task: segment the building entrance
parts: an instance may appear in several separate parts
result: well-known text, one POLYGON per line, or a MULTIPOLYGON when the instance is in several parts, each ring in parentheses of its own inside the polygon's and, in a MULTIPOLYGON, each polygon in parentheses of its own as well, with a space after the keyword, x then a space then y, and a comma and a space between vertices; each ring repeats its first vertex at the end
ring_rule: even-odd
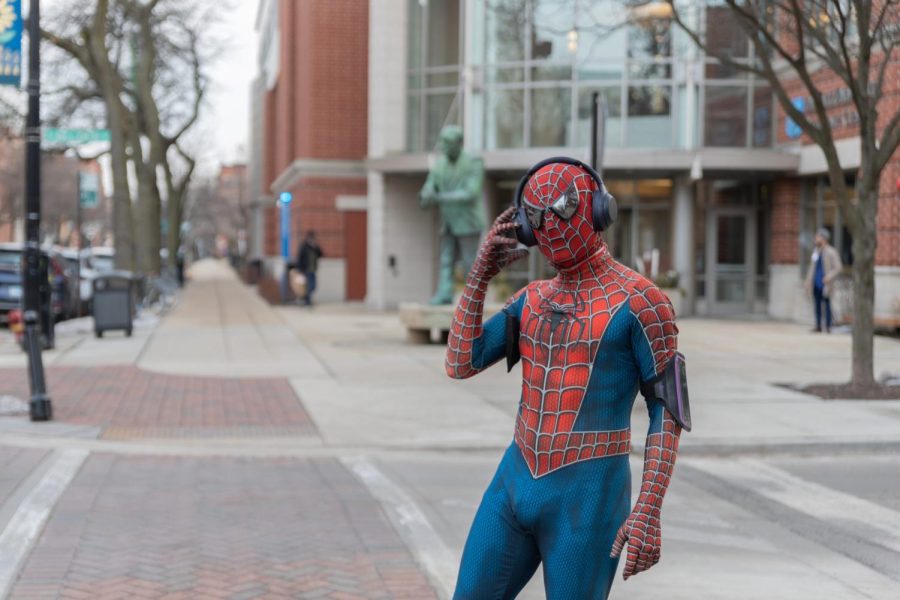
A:
POLYGON ((753 312, 756 291, 757 251, 757 211, 750 207, 713 207, 707 215, 706 248, 706 282, 708 310, 710 315, 722 315, 748 313, 753 312))

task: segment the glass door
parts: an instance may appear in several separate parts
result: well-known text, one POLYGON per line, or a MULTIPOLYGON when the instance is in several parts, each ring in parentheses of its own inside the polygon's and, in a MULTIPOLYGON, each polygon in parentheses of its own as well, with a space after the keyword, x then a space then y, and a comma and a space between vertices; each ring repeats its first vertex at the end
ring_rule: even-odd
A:
POLYGON ((756 215, 752 208, 735 207, 713 209, 707 220, 707 239, 713 243, 707 243, 707 270, 706 275, 708 300, 711 315, 752 313, 755 294, 756 252, 756 215))

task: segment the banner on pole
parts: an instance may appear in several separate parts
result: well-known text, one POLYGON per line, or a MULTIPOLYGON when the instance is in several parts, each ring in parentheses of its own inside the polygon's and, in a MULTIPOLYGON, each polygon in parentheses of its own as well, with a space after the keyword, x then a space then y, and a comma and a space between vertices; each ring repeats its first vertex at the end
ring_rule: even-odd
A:
POLYGON ((97 207, 99 203, 99 188, 100 182, 99 175, 95 173, 79 172, 79 194, 81 207, 85 209, 92 209, 97 207))
POLYGON ((19 87, 21 82, 22 44, 23 25, 21 0, 0 0, 0 85, 14 86, 19 87))

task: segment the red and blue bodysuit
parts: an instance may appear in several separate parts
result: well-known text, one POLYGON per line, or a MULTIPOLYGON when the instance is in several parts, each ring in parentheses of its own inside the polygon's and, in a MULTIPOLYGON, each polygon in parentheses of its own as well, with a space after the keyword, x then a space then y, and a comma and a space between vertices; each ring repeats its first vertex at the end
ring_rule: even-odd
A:
POLYGON ((539 248, 559 272, 554 279, 532 282, 513 296, 501 312, 482 324, 483 303, 488 281, 525 251, 515 249, 513 208, 501 214, 486 238, 455 313, 446 359, 447 374, 458 379, 475 375, 512 353, 521 355, 522 387, 513 442, 507 449, 479 507, 465 547, 454 599, 514 599, 542 561, 548 599, 605 599, 609 593, 621 550, 626 549, 625 578, 655 565, 660 553, 660 508, 674 464, 681 428, 664 400, 652 391, 663 389, 662 376, 677 359, 674 314, 668 299, 648 280, 612 259, 591 219, 591 197, 600 182, 574 164, 551 163, 530 176, 520 201, 541 213, 535 233, 539 248), (630 507, 630 420, 632 405, 639 389, 645 392, 650 415, 641 491, 635 506, 630 507), (578 201, 573 214, 555 210, 567 194, 578 201))

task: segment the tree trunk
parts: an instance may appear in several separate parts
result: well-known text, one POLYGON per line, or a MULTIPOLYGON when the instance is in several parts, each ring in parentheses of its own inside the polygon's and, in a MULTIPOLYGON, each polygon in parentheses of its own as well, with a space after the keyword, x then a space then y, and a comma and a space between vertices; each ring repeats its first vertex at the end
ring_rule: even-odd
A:
POLYGON ((177 255, 181 241, 181 199, 179 195, 170 191, 167 203, 167 210, 168 232, 167 240, 168 256, 168 265, 171 269, 176 267, 177 255))
POLYGON ((141 219, 137 227, 139 268, 145 274, 160 274, 160 245, 161 241, 160 222, 161 212, 159 191, 153 180, 154 175, 149 167, 136 160, 139 196, 138 201, 138 208, 141 219))
POLYGON ((113 229, 115 253, 115 263, 117 268, 132 271, 136 268, 133 232, 131 194, 129 189, 127 159, 125 137, 118 97, 106 100, 107 112, 107 125, 110 130, 111 138, 110 150, 113 188, 112 200, 113 204, 113 229))
POLYGON ((873 182, 858 189, 860 212, 863 221, 861 231, 853 231, 853 245, 854 319, 852 333, 852 371, 851 384, 855 386, 866 386, 874 384, 874 312, 876 236, 869 233, 875 232, 878 200, 878 178, 873 182))

